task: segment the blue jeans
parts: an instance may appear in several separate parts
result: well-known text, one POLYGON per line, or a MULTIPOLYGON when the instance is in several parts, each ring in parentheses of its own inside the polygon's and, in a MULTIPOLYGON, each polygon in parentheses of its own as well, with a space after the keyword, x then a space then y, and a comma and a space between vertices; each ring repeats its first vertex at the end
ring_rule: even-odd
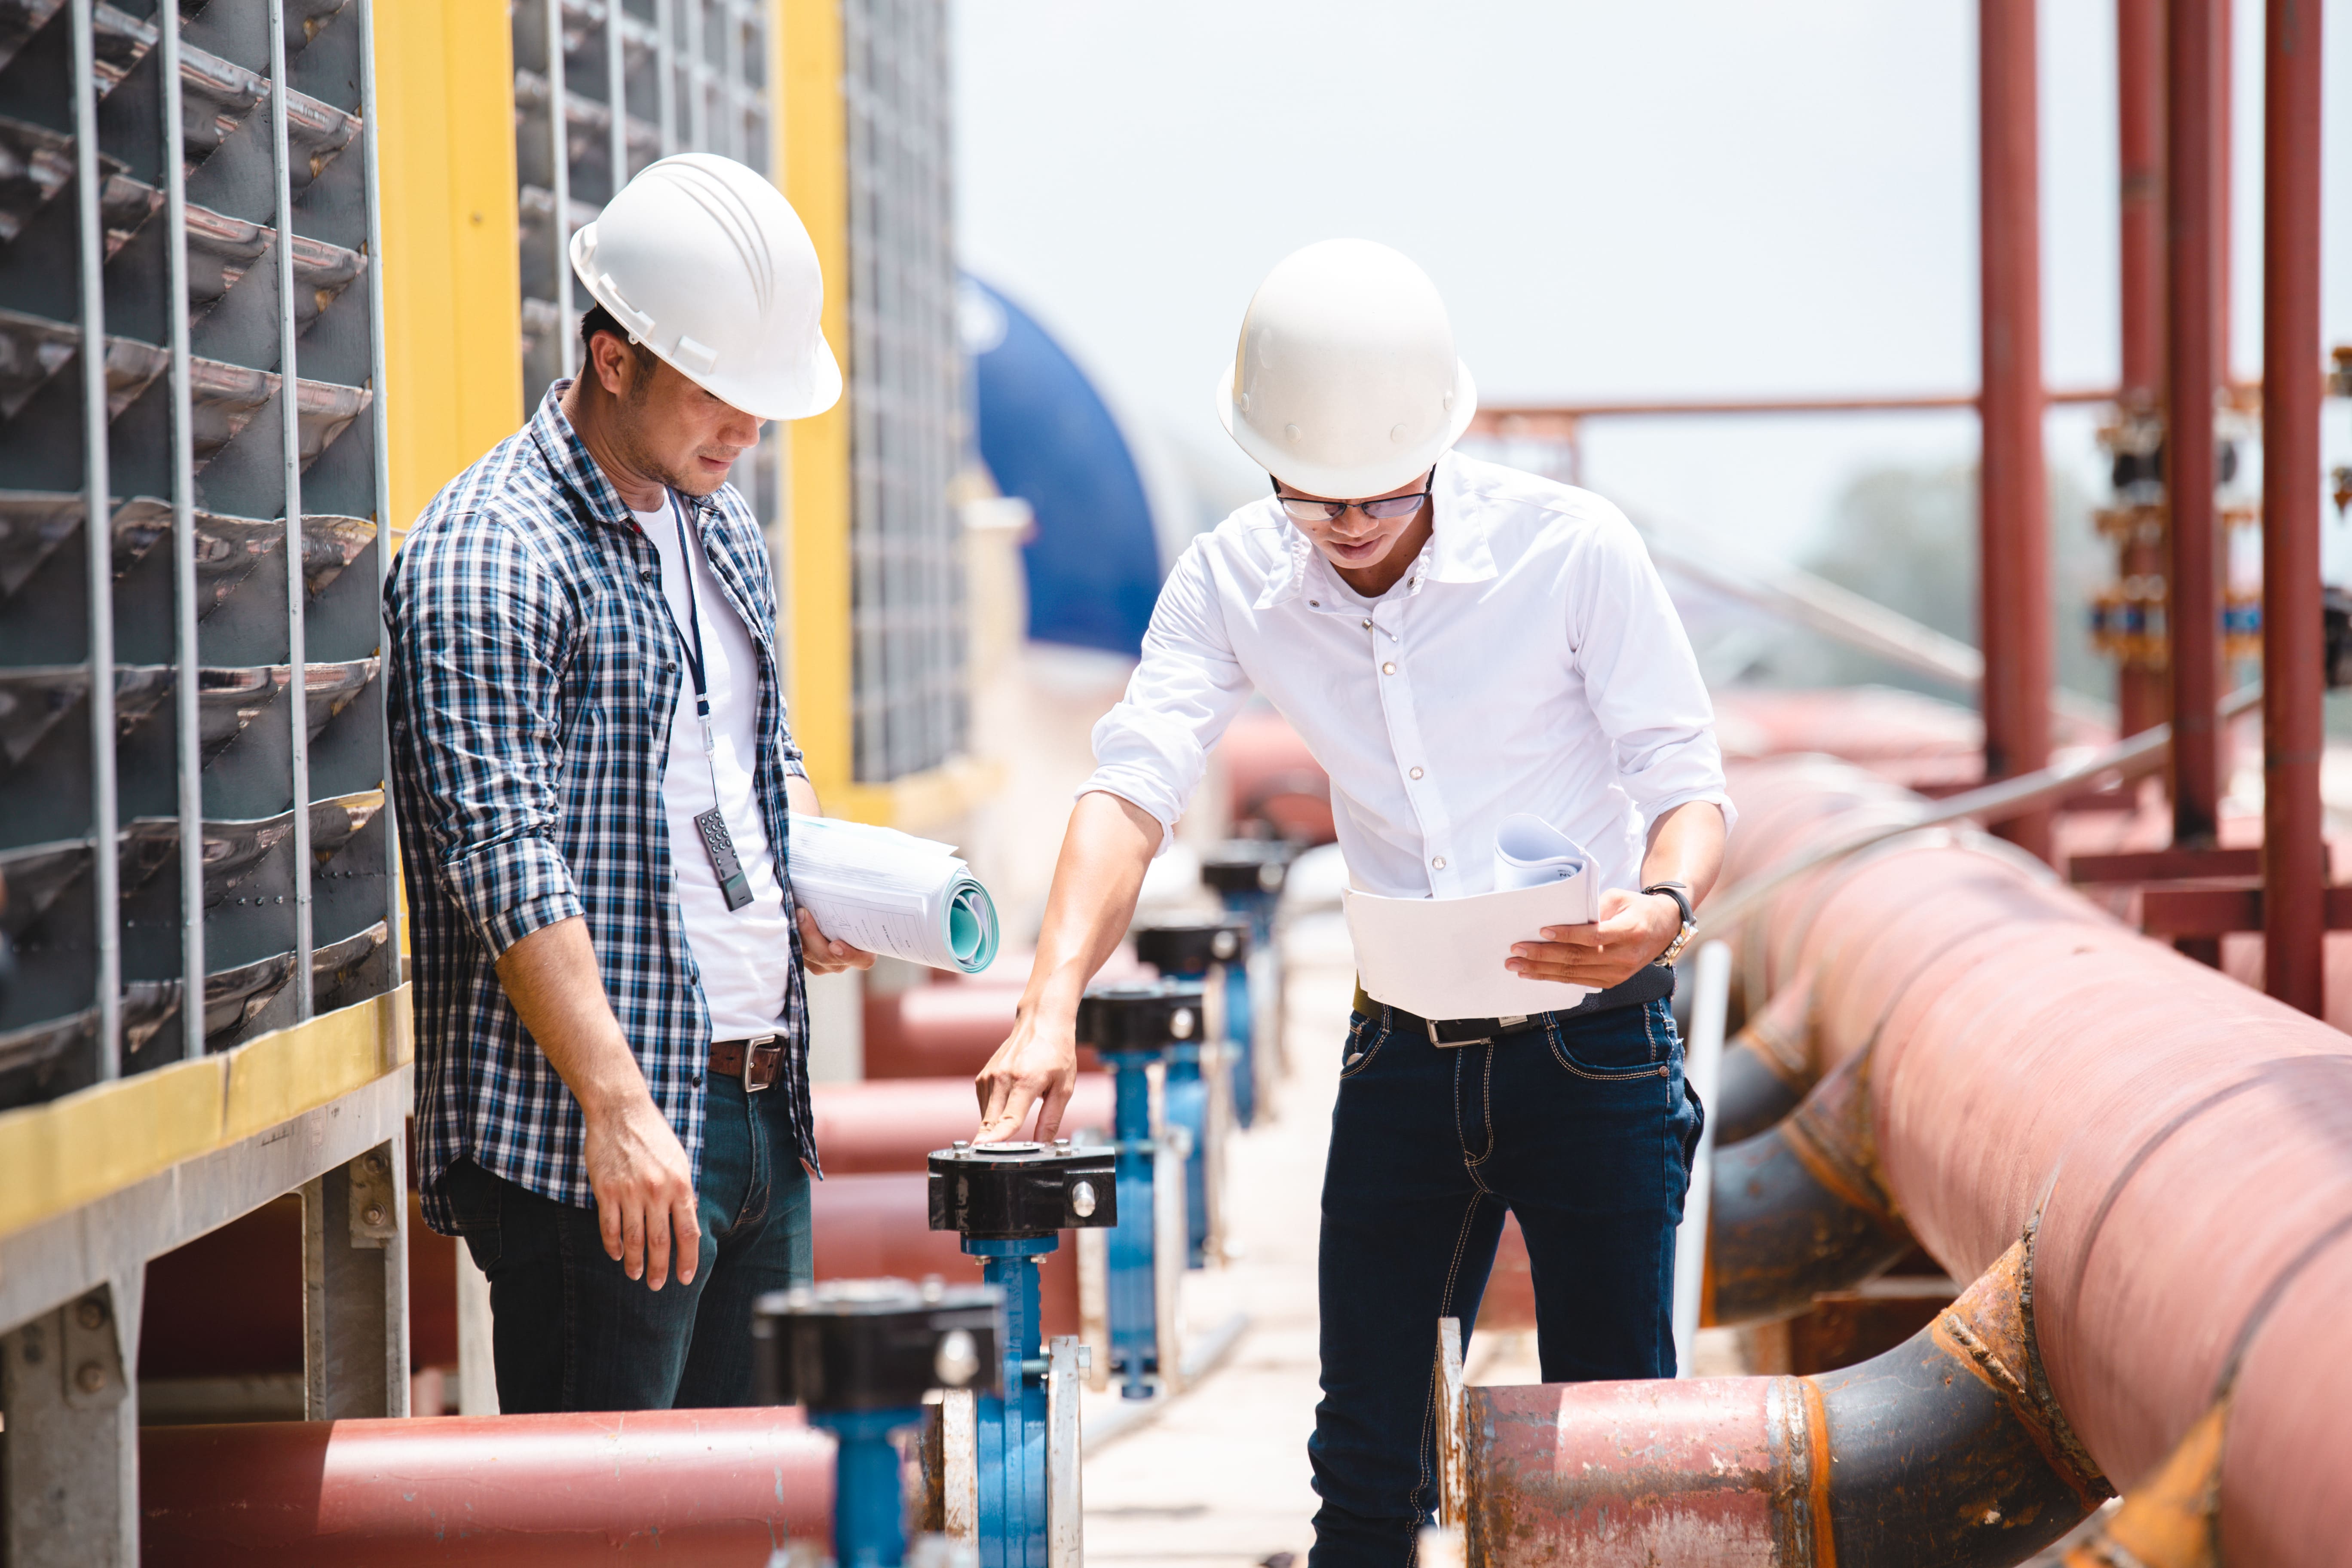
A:
POLYGON ((750 1313, 758 1296, 813 1279, 809 1184, 777 1088, 747 1095, 739 1079, 708 1079, 706 1139, 697 1194, 701 1236, 697 1274, 689 1284, 672 1277, 658 1292, 630 1279, 604 1249, 596 1210, 559 1204, 463 1160, 442 1178, 461 1237, 490 1283, 497 1382, 502 1413, 723 1407, 752 1405, 750 1313))
POLYGON ((1325 1176, 1319 1259, 1321 1389, 1309 1454, 1320 1499, 1310 1568, 1405 1568, 1436 1501, 1433 1367, 1440 1317, 1474 1322, 1507 1211, 1517 1215, 1532 1264, 1542 1373, 1546 1382, 1673 1376, 1672 1304, 1675 1240, 1702 1112, 1685 1089, 1682 1049, 1666 999, 1561 1020, 1488 1044, 1442 1047, 1385 1007, 1351 1017, 1325 1176))

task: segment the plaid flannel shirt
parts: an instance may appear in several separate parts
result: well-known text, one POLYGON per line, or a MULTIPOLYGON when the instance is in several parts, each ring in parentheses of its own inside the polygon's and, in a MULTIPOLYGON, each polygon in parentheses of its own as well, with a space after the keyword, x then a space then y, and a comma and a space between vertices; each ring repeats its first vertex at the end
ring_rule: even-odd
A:
MULTIPOLYGON (((433 1227, 453 1228, 437 1183, 460 1156, 554 1201, 593 1206, 583 1156, 584 1120, 579 1104, 528 1034, 493 970, 497 958, 523 935, 572 916, 585 916, 605 990, 658 1105, 700 1174, 710 1021, 676 899, 662 789, 684 654, 662 598, 659 557, 561 411, 559 381, 528 424, 443 489, 409 533, 384 589, 391 668, 388 700, 416 1009, 415 1106, 418 1177, 433 1227)), ((776 658, 776 593, 760 528, 737 490, 724 486, 696 510, 709 563, 758 649, 761 744, 754 783, 790 915, 786 776, 805 772, 787 727, 776 658)), ((803 1156, 815 1163, 807 1077, 803 970, 795 928, 791 981, 778 1030, 788 1042, 777 1084, 803 1156)))

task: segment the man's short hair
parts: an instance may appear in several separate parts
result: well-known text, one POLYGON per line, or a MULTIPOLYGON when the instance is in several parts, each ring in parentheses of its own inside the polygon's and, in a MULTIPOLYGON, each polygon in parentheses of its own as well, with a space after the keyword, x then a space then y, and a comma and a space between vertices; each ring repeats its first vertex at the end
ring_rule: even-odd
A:
POLYGON ((593 301, 580 321, 579 335, 583 364, 593 363, 592 339, 599 332, 613 334, 629 348, 640 370, 649 372, 653 369, 656 357, 648 346, 634 339, 632 335, 602 303, 593 301))

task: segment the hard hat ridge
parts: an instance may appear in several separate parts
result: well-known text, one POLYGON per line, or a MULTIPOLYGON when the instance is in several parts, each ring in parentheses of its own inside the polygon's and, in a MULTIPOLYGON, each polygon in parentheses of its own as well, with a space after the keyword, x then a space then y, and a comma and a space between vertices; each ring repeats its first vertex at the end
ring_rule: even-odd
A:
POLYGON ((841 372, 822 333, 823 277, 814 246, 789 202, 761 174, 733 160, 709 153, 686 153, 661 160, 640 171, 593 221, 572 235, 570 262, 587 290, 655 354, 722 401, 763 419, 805 417, 831 407, 842 392, 841 372))
POLYGON ((1285 258, 1267 274, 1247 308, 1233 363, 1216 393, 1220 418, 1242 449, 1276 478, 1307 493, 1338 499, 1376 495, 1412 481, 1458 439, 1476 410, 1475 384, 1457 357, 1449 317, 1433 282, 1402 253, 1370 241, 1337 238, 1307 247, 1285 258))

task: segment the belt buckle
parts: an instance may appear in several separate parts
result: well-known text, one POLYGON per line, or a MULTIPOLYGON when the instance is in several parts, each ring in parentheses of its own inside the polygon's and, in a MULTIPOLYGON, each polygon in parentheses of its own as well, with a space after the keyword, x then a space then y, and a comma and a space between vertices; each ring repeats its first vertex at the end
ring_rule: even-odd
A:
POLYGON ((772 1086, 774 1079, 772 1074, 766 1083, 753 1084, 752 1079, 754 1064, 758 1051, 775 1043, 780 1037, 771 1035, 746 1039, 744 1043, 740 1079, 747 1096, 772 1086))
POLYGON ((1451 1040, 1440 1037, 1437 1020, 1423 1020, 1432 1046, 1441 1048, 1458 1048, 1469 1046, 1493 1044, 1502 1035, 1526 1023, 1529 1016, 1506 1016, 1483 1021, 1492 1026, 1492 1032, 1486 1036, 1451 1040))

